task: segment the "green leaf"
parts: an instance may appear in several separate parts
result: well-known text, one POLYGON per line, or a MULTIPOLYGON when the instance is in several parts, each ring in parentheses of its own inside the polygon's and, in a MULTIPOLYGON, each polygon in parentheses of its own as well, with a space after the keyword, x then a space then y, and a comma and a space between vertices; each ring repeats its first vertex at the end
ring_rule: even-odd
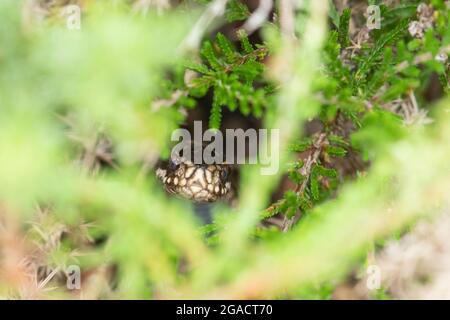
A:
POLYGON ((225 57, 227 63, 233 63, 236 59, 236 55, 232 47, 231 43, 223 34, 219 32, 216 36, 217 45, 218 45, 225 57))
POLYGON ((207 74, 210 73, 210 72, 207 66, 203 64, 199 63, 191 62, 186 62, 185 64, 185 68, 195 71, 199 73, 207 74))
POLYGON ((330 143, 338 145, 348 146, 349 144, 345 139, 340 136, 331 134, 327 137, 330 142, 330 143))
POLYGON ((284 210, 288 218, 292 218, 295 214, 297 210, 298 206, 298 198, 297 194, 294 191, 290 190, 285 193, 284 197, 285 201, 284 206, 286 209, 284 210))
POLYGON ((237 34, 239 41, 240 39, 242 49, 244 52, 244 53, 248 54, 254 51, 254 49, 249 40, 248 37, 247 33, 242 29, 241 29, 237 31, 237 34))
POLYGON ((190 86, 190 95, 194 96, 195 97, 202 97, 207 93, 208 89, 212 86, 214 82, 214 78, 210 77, 203 76, 203 77, 196 78, 191 81, 190 86))
POLYGON ((362 62, 357 72, 355 77, 356 81, 356 87, 360 87, 359 86, 361 82, 367 75, 367 74, 375 64, 377 59, 378 59, 388 44, 394 41, 404 32, 407 30, 409 23, 409 19, 404 19, 392 30, 387 34, 383 36, 377 41, 367 57, 362 62))
POLYGON ((319 184, 317 171, 314 167, 311 173, 310 180, 310 188, 311 194, 313 199, 317 201, 318 200, 320 196, 319 191, 319 184))
POLYGON ((321 176, 332 178, 338 177, 337 176, 337 172, 335 169, 331 168, 327 168, 320 165, 317 165, 316 167, 317 173, 321 176))
POLYGON ((328 0, 329 6, 329 16, 331 19, 333 23, 336 27, 337 28, 339 28, 339 23, 340 19, 339 14, 334 4, 333 0, 328 0))
POLYGON ((205 41, 202 47, 201 52, 202 56, 207 60, 211 67, 215 70, 219 70, 223 69, 215 53, 211 42, 209 41, 205 41))
POLYGON ((264 66, 262 63, 255 61, 250 60, 242 64, 237 66, 232 70, 247 82, 251 82, 255 80, 259 75, 261 75, 264 70, 264 66))
POLYGON ((239 107, 241 113, 246 116, 249 115, 250 111, 249 103, 248 102, 248 98, 246 95, 242 94, 241 95, 239 99, 240 102, 239 107))
POLYGON ((248 8, 245 4, 238 0, 232 0, 228 2, 226 14, 226 18, 228 22, 240 21, 246 19, 250 16, 250 12, 248 8))
POLYGON ((331 155, 337 157, 343 157, 345 156, 347 152, 344 148, 336 146, 332 146, 330 145, 325 148, 325 150, 326 152, 331 155))
POLYGON ((305 212, 313 207, 313 203, 311 201, 307 196, 308 195, 305 195, 298 200, 299 204, 299 206, 301 209, 301 210, 305 212))
POLYGON ((303 152, 311 148, 312 144, 312 140, 308 138, 305 138, 302 140, 294 143, 289 146, 289 150, 292 152, 303 152))
POLYGON ((345 48, 349 46, 350 41, 349 36, 349 23, 351 15, 351 9, 349 8, 345 8, 339 20, 339 24, 338 37, 341 48, 345 48))
POLYGON ((219 129, 221 124, 222 116, 222 106, 220 102, 219 94, 219 90, 215 89, 214 94, 212 106, 210 114, 209 123, 209 128, 212 129, 219 129))

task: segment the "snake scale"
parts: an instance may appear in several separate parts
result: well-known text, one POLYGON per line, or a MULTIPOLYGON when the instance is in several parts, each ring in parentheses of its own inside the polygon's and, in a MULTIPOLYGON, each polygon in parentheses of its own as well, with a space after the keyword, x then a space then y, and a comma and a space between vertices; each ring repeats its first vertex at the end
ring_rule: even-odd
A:
MULTIPOLYGON (((157 176, 163 184, 165 189, 168 193, 176 195, 182 198, 188 199, 196 203, 210 203, 225 198, 230 195, 232 187, 231 176, 232 165, 217 162, 208 164, 203 161, 203 156, 201 163, 195 163, 190 159, 172 153, 169 159, 159 164, 156 171, 157 176)), ((203 145, 200 151, 203 153, 204 147, 203 145)), ((195 144, 191 143, 192 147, 195 144)))

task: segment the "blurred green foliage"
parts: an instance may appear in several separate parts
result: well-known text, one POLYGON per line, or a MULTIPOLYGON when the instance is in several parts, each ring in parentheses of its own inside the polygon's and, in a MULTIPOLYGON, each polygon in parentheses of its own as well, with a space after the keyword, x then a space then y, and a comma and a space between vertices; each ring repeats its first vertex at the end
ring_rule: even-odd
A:
MULTIPOLYGON (((448 65, 433 58, 450 44, 449 11, 443 1, 433 1, 437 19, 421 40, 408 34, 408 23, 415 18, 417 4, 381 9, 386 23, 381 30, 370 31, 370 40, 353 49, 349 33, 350 8, 339 14, 330 1, 312 1, 297 13, 305 20, 297 25, 297 39, 288 38, 273 22, 263 26, 264 44, 254 45, 241 30, 237 47, 222 32, 202 42, 200 54, 181 52, 180 44, 198 17, 197 10, 172 10, 160 15, 151 11, 144 15, 133 13, 126 1, 85 2, 81 30, 67 30, 63 18, 29 21, 23 16, 24 1, 4 0, 0 2, 0 214, 0 297, 75 297, 77 292, 68 292, 63 286, 51 291, 28 287, 11 276, 6 247, 10 231, 28 235, 24 250, 17 244, 17 255, 24 254, 32 243, 41 248, 45 265, 62 270, 75 263, 83 269, 83 296, 98 298, 330 298, 335 284, 361 263, 373 241, 393 234, 424 214, 433 213, 448 202, 450 141, 448 95, 435 104, 424 99, 432 77, 437 75, 443 92, 448 91, 448 65), (159 157, 167 153, 171 132, 185 121, 183 107, 192 107, 210 91, 214 96, 209 126, 219 129, 222 107, 263 118, 265 128, 281 128, 280 155, 282 169, 274 176, 261 176, 258 166, 242 166, 239 203, 235 209, 218 204, 214 224, 200 227, 188 203, 166 195, 156 182, 152 169, 159 157), (112 143, 110 167, 93 173, 79 164, 99 155, 98 147, 104 136, 112 143), (403 99, 432 111, 433 123, 424 127, 425 112, 408 122, 392 105, 394 99, 403 99), (359 168, 351 180, 335 164, 339 159, 346 161, 355 154, 372 163, 368 170, 359 168), (270 204, 270 195, 286 172, 296 187, 277 202, 270 204), (260 221, 281 214, 287 228, 261 228, 260 221), (320 135, 303 136, 303 125, 314 117, 320 121, 320 135), (89 285, 89 275, 111 270, 106 286, 89 285), (168 97, 176 89, 184 94, 156 109, 155 100, 168 97), (190 84, 180 80, 188 69, 198 74, 190 84), (67 235, 54 246, 48 245, 56 231, 67 235), (416 56, 431 55, 431 59, 416 62, 416 56), (342 118, 352 129, 342 131, 342 118), (335 27, 327 22, 330 15, 335 27), (297 155, 310 152, 306 158, 297 155)), ((239 1, 230 1, 225 14, 230 22, 244 20, 250 15, 247 7, 239 1)), ((389 297, 382 290, 374 295, 389 297)))

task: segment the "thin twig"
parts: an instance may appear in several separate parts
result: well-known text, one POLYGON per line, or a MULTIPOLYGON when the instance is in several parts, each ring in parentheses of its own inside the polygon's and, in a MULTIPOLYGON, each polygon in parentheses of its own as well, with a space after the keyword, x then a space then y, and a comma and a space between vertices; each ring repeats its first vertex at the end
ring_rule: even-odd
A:
POLYGON ((267 20, 272 9, 273 5, 273 0, 260 0, 259 2, 259 6, 246 21, 242 27, 249 35, 251 34, 261 27, 267 20))
POLYGON ((207 29, 216 18, 221 16, 224 14, 226 6, 228 0, 215 0, 210 4, 198 20, 180 46, 179 51, 197 51, 200 45, 201 40, 203 36, 207 29))
MULTIPOLYGON (((412 64, 413 66, 418 65, 431 60, 435 58, 430 52, 427 52, 416 56, 412 64)), ((411 66, 411 64, 407 61, 402 61, 404 62, 399 63, 395 68, 397 72, 400 72, 411 66)), ((441 53, 450 54, 450 45, 449 45, 438 51, 441 53)))
POLYGON ((289 39, 295 39, 295 23, 294 4, 292 0, 281 0, 279 1, 280 11, 280 26, 283 36, 287 37, 289 39))
MULTIPOLYGON (((295 191, 298 197, 303 196, 310 179, 311 174, 314 164, 316 164, 322 152, 324 143, 325 142, 326 134, 321 132, 313 143, 313 152, 309 155, 304 164, 300 170, 300 172, 305 178, 300 185, 298 185, 295 191)), ((298 220, 301 215, 301 211, 298 209, 294 217, 290 218, 285 217, 283 223, 282 231, 287 232, 298 220)))
POLYGON ((162 14, 165 10, 166 10, 170 9, 171 5, 169 0, 137 0, 133 5, 132 10, 135 12, 142 12, 143 16, 147 14, 151 6, 155 7, 158 15, 162 14))

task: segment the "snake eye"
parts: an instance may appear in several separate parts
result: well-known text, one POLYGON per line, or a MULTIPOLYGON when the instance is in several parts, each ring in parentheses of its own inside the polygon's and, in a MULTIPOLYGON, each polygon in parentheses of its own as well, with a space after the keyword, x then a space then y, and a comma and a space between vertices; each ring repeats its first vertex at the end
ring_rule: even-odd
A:
POLYGON ((220 174, 221 176, 221 180, 224 181, 227 179, 228 175, 228 171, 226 170, 222 170, 220 174))
POLYGON ((171 159, 169 159, 168 166, 169 169, 172 170, 176 170, 179 166, 180 165, 176 163, 171 159))

